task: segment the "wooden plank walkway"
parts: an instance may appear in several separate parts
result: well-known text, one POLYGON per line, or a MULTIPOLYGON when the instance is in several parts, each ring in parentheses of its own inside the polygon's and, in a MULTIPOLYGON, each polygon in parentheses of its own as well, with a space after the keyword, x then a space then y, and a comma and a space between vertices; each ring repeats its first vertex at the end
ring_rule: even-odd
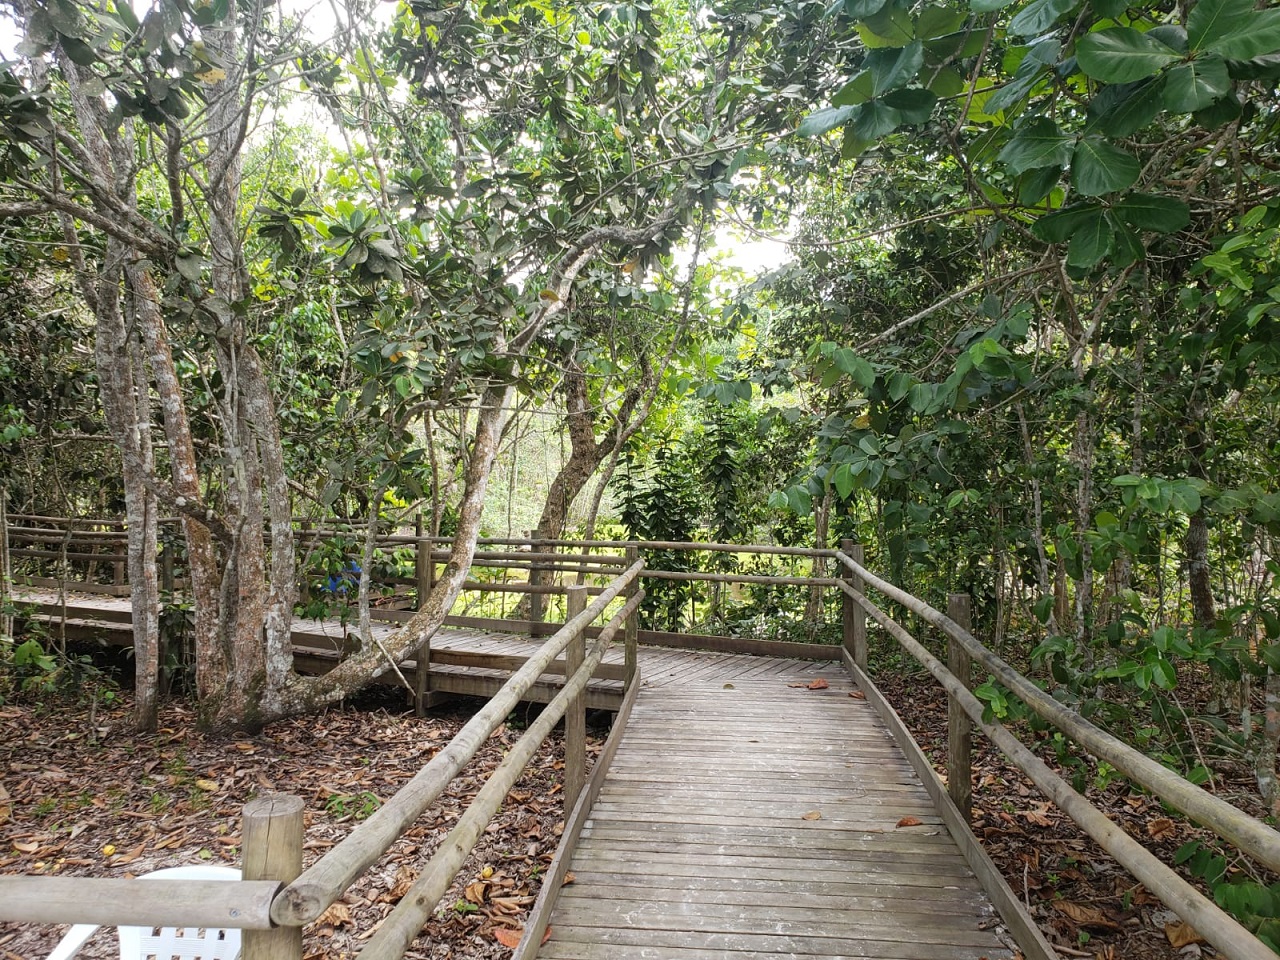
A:
MULTIPOLYGON (((430 688, 434 693, 489 697, 546 641, 518 634, 445 625, 431 640, 430 688)), ((643 686, 682 685, 693 681, 712 682, 742 677, 785 676, 810 679, 844 674, 834 661, 804 661, 780 657, 717 653, 641 645, 637 654, 643 686)), ((129 599, 93 594, 68 594, 66 608, 68 636, 104 636, 119 644, 129 643, 131 611, 129 599)), ((339 660, 347 628, 341 622, 295 618, 293 632, 296 665, 305 672, 323 672, 339 660)), ((621 642, 613 643, 586 694, 589 709, 616 710, 621 703, 624 653, 621 642)), ((14 602, 33 607, 45 621, 56 623, 64 610, 55 590, 17 586, 14 591, 14 602)), ((533 702, 549 702, 563 681, 564 661, 560 658, 529 692, 527 699, 533 702)), ((397 625, 374 622, 371 629, 380 641, 394 633, 397 625)), ((401 665, 402 672, 413 682, 418 665, 412 658, 401 665)), ((381 676, 380 682, 396 686, 400 681, 391 671, 381 676)))
POLYGON ((857 957, 889 960, 997 960, 1015 955, 996 935, 996 914, 904 755, 866 701, 854 698, 852 683, 835 663, 818 666, 830 686, 822 691, 788 685, 812 678, 815 665, 794 662, 795 672, 762 679, 756 672, 641 688, 621 743, 570 863, 575 882, 563 888, 550 920, 550 937, 536 955, 547 960, 688 960, 857 957), (915 817, 920 825, 897 827, 903 817, 915 817))

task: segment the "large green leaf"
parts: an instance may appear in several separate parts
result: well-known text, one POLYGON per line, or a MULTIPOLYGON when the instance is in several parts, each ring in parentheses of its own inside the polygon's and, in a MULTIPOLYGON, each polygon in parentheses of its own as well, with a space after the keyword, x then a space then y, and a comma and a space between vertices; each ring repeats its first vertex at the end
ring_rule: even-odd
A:
POLYGON ((1062 17, 1075 9, 1079 4, 1079 0, 1033 0, 1010 21, 1009 30, 1012 34, 1019 36, 1038 36, 1048 31, 1062 17))
POLYGON ((832 98, 832 104, 837 107, 855 105, 866 101, 874 97, 874 81, 869 70, 862 70, 841 87, 832 98))
POLYGON ((971 8, 974 13, 985 13, 997 11, 1011 4, 1014 0, 971 0, 971 8))
POLYGON ((840 106, 842 107, 826 108, 814 111, 804 118, 797 130, 798 135, 805 137, 811 137, 824 134, 844 124, 853 112, 859 108, 855 106, 840 106))
POLYGON ((1144 258, 1146 251, 1137 233, 1110 211, 1107 216, 1108 223, 1112 231, 1111 265, 1122 269, 1144 258))
POLYGON ((1111 249, 1113 236, 1112 230, 1103 211, 1099 210, 1080 224, 1071 237, 1068 247, 1067 263, 1071 266, 1079 268, 1090 268, 1103 259, 1111 249))
POLYGON ((890 48, 870 51, 866 56, 865 64, 873 79, 873 97, 879 96, 887 92, 904 86, 915 79, 923 63, 923 48, 920 40, 915 40, 900 48, 890 48))
POLYGON ((1116 27, 1089 34, 1077 41, 1076 52, 1080 67, 1091 78, 1110 83, 1128 83, 1152 76, 1165 66, 1182 58, 1178 53, 1166 45, 1130 27, 1116 27))
POLYGON ((1189 49, 1194 52, 1202 50, 1218 41, 1235 34, 1241 25, 1248 21, 1254 9, 1253 0, 1197 0, 1187 17, 1187 32, 1189 49))
POLYGON ((1111 143, 1096 137, 1085 137, 1077 145, 1072 158, 1071 171, 1072 183, 1077 192, 1085 196, 1097 196, 1125 189, 1136 181, 1141 171, 1139 161, 1130 154, 1111 143))
POLYGON ((1060 179, 1062 169, 1059 165, 1031 170, 1020 179, 1018 187, 1018 199, 1021 204, 1031 206, 1039 203, 1049 195, 1060 179))
POLYGON ((917 125, 927 122, 930 118, 938 97, 930 91, 922 88, 907 88, 893 91, 883 98, 884 102, 898 112, 900 125, 917 125))
POLYGON ((1112 205, 1112 209, 1124 221, 1142 229, 1165 233, 1171 233, 1184 229, 1190 222, 1190 208, 1184 201, 1169 197, 1135 193, 1112 205))
POLYGON ((858 24, 856 28, 864 44, 868 49, 897 48, 905 46, 916 38, 913 19, 908 9, 890 4, 877 14, 858 24))
POLYGON ((1022 126, 999 154, 999 158, 1009 169, 1012 174, 1017 175, 1027 170, 1045 167, 1063 167, 1070 163, 1075 139, 1072 135, 1064 134, 1053 120, 1047 117, 1037 117, 1022 126))
POLYGON ((1038 219, 1032 226, 1032 233, 1043 241, 1051 243, 1060 243, 1068 241, 1074 233, 1103 209, 1099 203, 1087 203, 1064 209, 1038 219))
POLYGON ((898 127, 901 121, 899 112, 882 101, 873 100, 852 109, 856 111, 851 120, 851 124, 855 135, 860 140, 871 142, 890 133, 898 127))
POLYGON ((1199 0, 1188 15, 1187 30, 1189 47, 1194 52, 1204 51, 1216 53, 1228 59, 1248 60, 1280 50, 1280 10, 1256 11, 1252 0, 1199 0))
POLYGON ((850 17, 858 20, 873 16, 881 11, 886 4, 887 0, 844 0, 844 11, 850 17))
POLYGON ((1192 113, 1206 108, 1231 91, 1231 82, 1225 61, 1215 56, 1205 56, 1177 66, 1167 72, 1163 97, 1165 108, 1174 113, 1192 113))
POLYGON ((1113 138, 1124 138, 1132 135, 1150 124, 1161 110, 1165 78, 1161 76, 1131 84, 1114 84, 1104 87, 1092 100, 1089 111, 1096 114, 1096 123, 1103 133, 1113 138))
POLYGON ((1012 80, 990 97, 985 107, 986 112, 994 114, 1008 108, 1030 93, 1040 79, 1041 75, 1056 63, 1062 47, 1057 40, 1049 39, 1032 46, 1021 60, 1012 80))

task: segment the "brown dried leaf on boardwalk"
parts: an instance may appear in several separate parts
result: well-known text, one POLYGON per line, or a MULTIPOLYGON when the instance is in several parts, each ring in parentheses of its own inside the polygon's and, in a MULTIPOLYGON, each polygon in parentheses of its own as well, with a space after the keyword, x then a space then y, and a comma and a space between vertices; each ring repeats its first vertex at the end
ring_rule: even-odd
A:
POLYGON ((805 813, 802 817, 802 819, 808 821, 816 821, 822 819, 821 811, 815 810, 805 813))
POLYGON ((849 693, 849 697, 860 700, 866 700, 866 694, 860 690, 856 690, 849 693))
POLYGON ((807 685, 807 688, 811 690, 817 690, 828 689, 829 685, 825 679, 819 678, 814 680, 807 685))
POLYGON ((913 816, 905 816, 898 821, 895 826, 898 828, 922 825, 922 821, 918 818, 913 816))

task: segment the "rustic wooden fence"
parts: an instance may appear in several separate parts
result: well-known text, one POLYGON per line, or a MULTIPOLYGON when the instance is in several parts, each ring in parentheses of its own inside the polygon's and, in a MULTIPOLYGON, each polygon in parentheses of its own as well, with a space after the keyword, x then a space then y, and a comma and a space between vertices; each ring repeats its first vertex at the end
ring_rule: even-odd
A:
MULTIPOLYGON (((319 917, 426 812, 557 657, 564 653, 571 669, 564 686, 495 769, 400 902, 367 941, 360 955, 367 960, 399 959, 437 905, 506 796, 560 718, 566 720, 565 806, 576 832, 600 782, 587 783, 584 691, 617 633, 623 629, 629 664, 635 665, 635 614, 644 596, 638 585, 644 562, 637 560, 610 581, 589 604, 585 586, 567 588, 568 618, 487 704, 400 790, 321 859, 303 871, 303 800, 282 794, 256 799, 243 808, 243 878, 237 882, 0 876, 0 920, 45 923, 90 923, 119 925, 226 927, 243 929, 243 960, 301 960, 301 927, 319 917), (609 617, 588 650, 588 626, 605 615, 609 617)), ((639 681, 638 669, 630 668, 624 706, 597 767, 605 767, 627 720, 639 681)))
MULTIPOLYGON (((1276 960, 1273 951, 1111 820, 1052 770, 1002 724, 984 718, 984 706, 970 691, 971 661, 977 661, 1033 711, 1097 758, 1274 872, 1280 872, 1280 833, 1180 776, 1097 727, 1035 685, 976 639, 971 631, 968 595, 951 595, 946 614, 884 580, 862 565, 862 548, 846 541, 837 557, 846 574, 840 585, 847 599, 845 607, 846 640, 843 657, 877 711, 891 717, 893 709, 876 690, 868 675, 867 616, 880 625, 900 646, 926 668, 948 694, 950 710, 947 791, 953 804, 939 804, 945 817, 950 809, 967 824, 972 803, 971 738, 975 726, 1050 799, 1151 892, 1230 960, 1276 960), (933 655, 897 621, 866 596, 868 586, 943 633, 948 643, 948 664, 933 655)), ((931 768, 917 771, 938 800, 943 788, 931 768)), ((918 751, 906 751, 920 763, 928 765, 918 751)))

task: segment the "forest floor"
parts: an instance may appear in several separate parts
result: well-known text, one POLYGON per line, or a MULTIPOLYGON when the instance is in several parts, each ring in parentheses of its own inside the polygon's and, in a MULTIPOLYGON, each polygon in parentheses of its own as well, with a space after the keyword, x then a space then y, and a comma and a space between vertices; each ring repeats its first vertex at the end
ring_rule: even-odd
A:
MULTIPOLYGON (((188 708, 172 701, 163 708, 159 732, 143 736, 128 732, 129 699, 126 693, 110 709, 62 700, 0 705, 0 873, 126 877, 177 863, 239 864, 240 807, 254 796, 272 792, 295 793, 306 800, 306 862, 317 859, 412 776, 469 718, 476 702, 461 699, 420 720, 387 699, 272 725, 261 735, 218 740, 198 734, 188 708)), ((1109 960, 1192 960, 1217 956, 1049 803, 979 737, 975 739, 975 831, 1062 956, 1109 960)), ((563 829, 561 744, 557 734, 543 746, 406 957, 501 960, 511 953, 501 942, 520 930, 563 829)), ((351 958, 418 875, 418 871, 531 717, 522 707, 501 726, 436 807, 305 934, 305 957, 351 958)), ((1111 817, 1170 862, 1175 849, 1201 832, 1166 815, 1158 802, 1115 784, 1088 793, 1111 817)), ((946 695, 922 677, 880 675, 881 686, 934 761, 945 756, 946 695)), ((31 960, 48 955, 62 928, 0 923, 0 959, 31 960)), ((91 960, 114 957, 110 936, 99 936, 82 954, 91 960)), ((597 751, 605 730, 596 729, 589 749, 597 751)))

